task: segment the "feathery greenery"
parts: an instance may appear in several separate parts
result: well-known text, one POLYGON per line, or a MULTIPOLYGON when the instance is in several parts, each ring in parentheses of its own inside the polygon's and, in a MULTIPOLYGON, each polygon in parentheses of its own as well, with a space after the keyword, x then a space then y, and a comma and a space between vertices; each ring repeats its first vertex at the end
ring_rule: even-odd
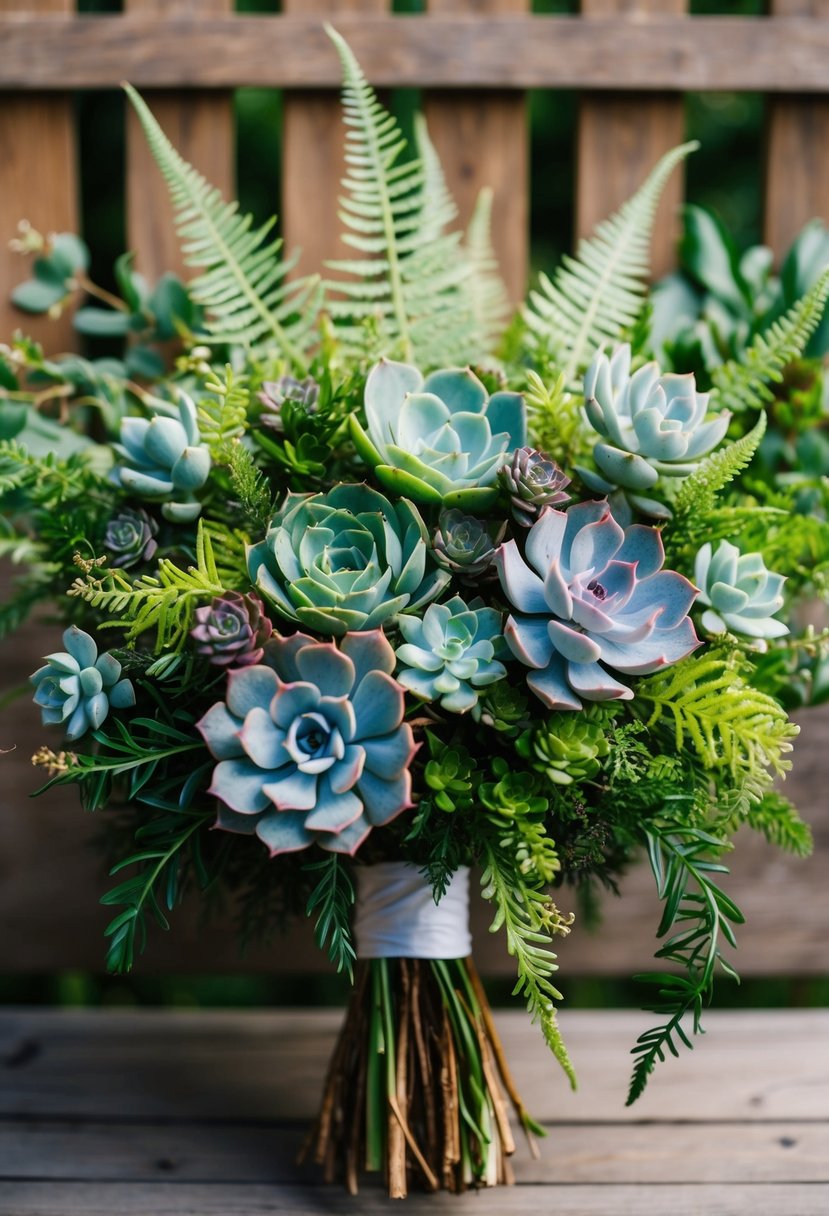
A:
POLYGON ((316 913, 315 930, 315 939, 321 951, 328 945, 328 957, 339 972, 345 971, 352 980, 356 955, 351 936, 350 917, 355 898, 355 890, 350 874, 339 855, 334 853, 319 861, 307 864, 304 869, 310 873, 319 875, 306 907, 306 915, 310 917, 316 913))
POLYGON ((753 428, 739 439, 707 456, 693 473, 683 481, 673 507, 675 526, 680 527, 685 516, 698 520, 704 528, 704 514, 714 507, 717 494, 752 461, 766 429, 766 413, 761 413, 753 428))
POLYGON ((469 274, 465 282, 465 290, 480 333, 483 349, 487 351, 494 349, 512 313, 513 309, 506 286, 500 274, 497 257, 491 240, 491 223, 493 192, 490 187, 483 187, 480 191, 467 227, 462 248, 469 267, 469 274))
POLYGON ((208 329, 216 342, 230 342, 254 349, 264 345, 277 351, 303 373, 306 367, 306 353, 314 338, 314 325, 319 303, 317 282, 312 279, 288 280, 297 258, 281 259, 281 239, 269 239, 275 218, 255 229, 251 216, 239 216, 237 203, 226 204, 220 193, 177 153, 139 94, 129 85, 123 86, 138 115, 151 152, 168 185, 186 264, 205 269, 188 285, 192 299, 206 310, 208 329))

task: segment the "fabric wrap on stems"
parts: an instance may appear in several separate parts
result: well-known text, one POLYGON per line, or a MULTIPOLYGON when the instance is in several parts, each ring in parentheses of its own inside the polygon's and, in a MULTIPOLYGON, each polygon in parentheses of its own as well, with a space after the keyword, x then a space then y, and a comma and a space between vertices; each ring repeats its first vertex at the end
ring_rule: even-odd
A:
POLYGON ((403 958, 429 960, 461 959, 470 955, 472 946, 469 928, 469 869, 463 866, 456 871, 439 903, 435 903, 431 885, 415 866, 402 862, 385 862, 356 869, 357 892, 354 921, 358 959, 403 958))

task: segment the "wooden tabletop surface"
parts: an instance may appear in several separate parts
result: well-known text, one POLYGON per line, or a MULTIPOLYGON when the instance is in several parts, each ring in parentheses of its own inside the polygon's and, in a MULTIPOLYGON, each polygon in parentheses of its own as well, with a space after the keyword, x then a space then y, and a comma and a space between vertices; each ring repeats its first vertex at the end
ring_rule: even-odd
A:
MULTIPOLYGON (((54 1011, 13 1009, 0 1012, 0 1212, 5 1216, 248 1216, 267 1213, 368 1213, 388 1210, 391 1202, 371 1184, 355 1200, 320 1184, 314 1170, 293 1163, 307 1119, 311 1117, 340 1015, 335 1011, 54 1011)), ((515 1158, 516 1187, 460 1197, 415 1195, 406 1200, 406 1211, 544 1216, 824 1216, 829 1212, 829 1010, 801 1012, 710 1013, 698 1049, 664 1065, 636 1108, 623 1107, 631 1046, 649 1015, 623 1012, 564 1012, 561 1022, 580 1075, 580 1091, 570 1094, 536 1031, 519 1012, 499 1012, 496 1018, 527 1105, 549 1130, 536 1162, 521 1143, 515 1158)))

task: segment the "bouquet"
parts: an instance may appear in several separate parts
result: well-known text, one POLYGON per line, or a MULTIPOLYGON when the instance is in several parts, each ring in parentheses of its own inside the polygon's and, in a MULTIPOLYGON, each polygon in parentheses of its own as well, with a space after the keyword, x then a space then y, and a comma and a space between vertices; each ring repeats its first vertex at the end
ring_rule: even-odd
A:
MULTIPOLYGON (((201 271, 186 287, 171 279, 152 291, 122 258, 118 308, 82 307, 75 318, 81 332, 133 335, 123 360, 51 359, 20 335, 2 351, 0 490, 7 519, 3 547, 26 569, 2 615, 9 629, 38 601, 56 602, 65 625, 31 679, 44 724, 64 739, 34 756, 50 786, 76 784, 85 808, 104 813, 116 884, 102 898, 117 911, 107 930, 109 968, 128 970, 153 921, 163 928, 187 889, 230 897, 244 935, 307 913, 333 963, 355 981, 307 1151, 354 1193, 362 1170, 383 1172, 393 1197, 414 1186, 455 1191, 510 1181, 510 1103, 530 1140, 540 1131, 515 1090, 470 953, 468 906, 472 873, 516 964, 516 990, 571 1083, 576 1078, 557 1024, 554 939, 595 914, 596 896, 644 849, 662 902, 658 957, 668 969, 647 976, 658 1023, 635 1044, 630 1101, 641 1093, 656 1063, 691 1040, 743 917, 721 885, 733 833, 745 822, 798 852, 808 850, 808 830, 771 782, 786 771, 795 728, 780 701, 794 673, 825 652, 825 634, 789 635, 792 601, 819 588, 829 559, 826 517, 801 515, 741 480, 761 440, 773 385, 819 324, 829 286, 826 272, 738 361, 723 361, 703 392, 691 374, 652 361, 647 282, 648 237, 661 186, 689 147, 667 154, 636 195, 539 288, 505 334, 508 309, 489 243, 485 193, 466 236, 446 230, 455 213, 424 125, 417 125, 418 157, 404 162, 401 132, 373 95, 346 43, 331 31, 343 61, 348 139, 342 217, 355 258, 332 265, 330 281, 296 277, 278 242, 226 203, 172 148, 140 97, 128 90, 173 198, 186 259, 201 271), (162 364, 158 344, 175 331, 182 349, 171 369, 162 364)), ((89 254, 78 238, 23 232, 21 247, 39 256, 15 298, 32 311, 63 307, 89 254)))

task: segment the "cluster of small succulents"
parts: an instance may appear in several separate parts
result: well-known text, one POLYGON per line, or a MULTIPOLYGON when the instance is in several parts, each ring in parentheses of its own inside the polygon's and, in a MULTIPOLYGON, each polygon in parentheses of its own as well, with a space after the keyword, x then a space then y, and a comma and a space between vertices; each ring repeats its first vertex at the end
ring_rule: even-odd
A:
POLYGON ((135 692, 130 680, 121 678, 122 665, 111 653, 98 654, 97 644, 90 635, 73 625, 64 632, 63 640, 66 650, 46 656, 46 663, 30 677, 36 689, 34 701, 40 707, 43 725, 63 725, 67 740, 75 741, 89 730, 99 728, 107 718, 111 708, 125 709, 135 704, 135 692))

